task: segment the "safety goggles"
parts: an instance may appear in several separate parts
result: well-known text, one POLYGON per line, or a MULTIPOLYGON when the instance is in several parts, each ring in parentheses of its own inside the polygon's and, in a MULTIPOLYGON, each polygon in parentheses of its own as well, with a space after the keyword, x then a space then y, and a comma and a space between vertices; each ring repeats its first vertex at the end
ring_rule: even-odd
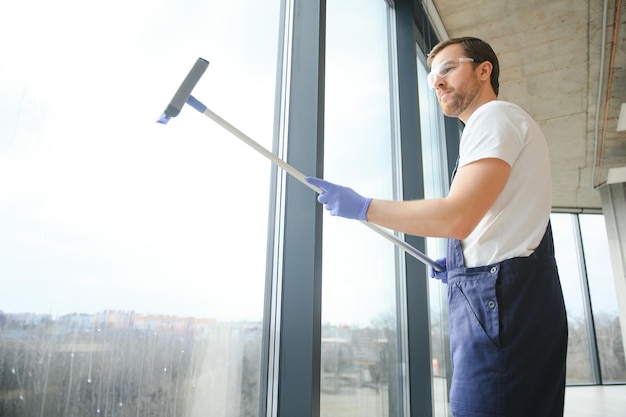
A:
POLYGON ((428 85, 432 88, 436 88, 435 83, 438 78, 444 78, 446 77, 463 62, 475 62, 474 58, 458 58, 454 59, 448 60, 440 64, 435 68, 428 74, 427 79, 428 85))

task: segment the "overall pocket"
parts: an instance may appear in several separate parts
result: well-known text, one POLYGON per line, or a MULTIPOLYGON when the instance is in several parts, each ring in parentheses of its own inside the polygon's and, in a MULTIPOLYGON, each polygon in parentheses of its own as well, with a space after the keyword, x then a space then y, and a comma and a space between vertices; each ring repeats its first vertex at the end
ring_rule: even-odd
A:
POLYGON ((498 278, 498 267, 494 266, 489 272, 474 275, 452 282, 449 287, 450 327, 459 327, 459 333, 469 332, 469 334, 463 334, 463 337, 470 337, 473 341, 475 336, 480 339, 480 333, 473 327, 478 326, 495 347, 500 347, 499 328, 499 313, 496 286, 498 278), (475 320, 474 325, 464 322, 472 319, 475 320), (457 323, 466 323, 460 327, 457 323))
POLYGON ((465 272, 462 276, 450 277, 448 285, 450 341, 453 369, 453 374, 450 399, 453 410, 463 410, 471 415, 497 415, 502 406, 500 398, 501 374, 503 363, 503 355, 501 351, 498 300, 496 294, 499 266, 494 266, 472 273, 465 272))

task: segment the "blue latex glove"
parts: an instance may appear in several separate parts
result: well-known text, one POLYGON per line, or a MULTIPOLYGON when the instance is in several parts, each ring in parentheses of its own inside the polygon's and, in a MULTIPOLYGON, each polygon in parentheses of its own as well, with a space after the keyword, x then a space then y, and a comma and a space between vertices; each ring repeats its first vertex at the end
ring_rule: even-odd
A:
POLYGON ((307 182, 320 188, 322 192, 318 197, 318 201, 323 204, 326 209, 329 210, 331 215, 364 221, 367 221, 367 210, 372 199, 364 197, 360 195, 350 188, 334 184, 319 178, 311 177, 306 177, 307 182))
POLYGON ((435 270, 432 266, 429 266, 429 270, 431 278, 434 278, 439 280, 445 284, 447 284, 448 280, 447 279, 446 258, 436 259, 435 263, 443 269, 439 272, 435 270))

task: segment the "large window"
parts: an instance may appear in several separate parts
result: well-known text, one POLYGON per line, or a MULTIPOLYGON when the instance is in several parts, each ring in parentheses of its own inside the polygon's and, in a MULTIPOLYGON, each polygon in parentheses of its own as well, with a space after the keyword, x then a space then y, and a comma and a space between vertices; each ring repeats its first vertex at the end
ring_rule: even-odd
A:
POLYGON ((193 95, 269 149, 272 141, 280 2, 220 1, 149 1, 89 3, 67 0, 52 2, 33 0, 6 5, 0 17, 0 35, 7 41, 0 56, 0 353, 0 416, 33 416, 142 415, 159 416, 257 416, 267 238, 269 163, 207 118, 188 107, 165 127, 155 122, 198 56, 211 61, 208 69, 193 95))
POLYGON ((556 256, 568 314, 569 334, 567 366, 567 381, 568 385, 626 382, 626 366, 620 328, 618 307, 615 293, 614 280, 609 257, 606 229, 602 215, 592 214, 554 213, 551 217, 554 234, 556 256))
MULTIPOLYGON (((396 301, 397 281, 394 246, 357 222, 325 215, 324 221, 321 386, 321 416, 401 416, 398 380, 398 321, 396 301)), ((389 33, 387 4, 380 0, 362 0, 340 1, 327 1, 327 13, 324 177, 329 180, 352 187, 365 195, 393 199, 392 142, 389 33)))

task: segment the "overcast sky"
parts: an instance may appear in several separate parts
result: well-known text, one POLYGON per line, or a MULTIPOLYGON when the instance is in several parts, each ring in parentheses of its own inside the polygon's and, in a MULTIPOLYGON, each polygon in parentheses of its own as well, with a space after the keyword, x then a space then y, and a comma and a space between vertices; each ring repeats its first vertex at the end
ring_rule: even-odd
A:
POLYGON ((198 56, 212 62, 193 94, 265 146, 271 149, 277 37, 277 11, 246 2, 247 15, 241 13, 241 2, 195 1, 112 1, 98 4, 64 0, 57 2, 30 0, 6 4, 0 17, 0 36, 7 41, 0 58, 0 272, 1 276, 0 309, 9 312, 65 313, 121 309, 141 312, 238 318, 259 318, 262 310, 270 164, 207 118, 188 107, 166 126, 155 123, 198 56), (234 23, 247 25, 257 37, 244 37, 234 23), (243 296, 250 302, 240 304, 229 301, 243 296))

